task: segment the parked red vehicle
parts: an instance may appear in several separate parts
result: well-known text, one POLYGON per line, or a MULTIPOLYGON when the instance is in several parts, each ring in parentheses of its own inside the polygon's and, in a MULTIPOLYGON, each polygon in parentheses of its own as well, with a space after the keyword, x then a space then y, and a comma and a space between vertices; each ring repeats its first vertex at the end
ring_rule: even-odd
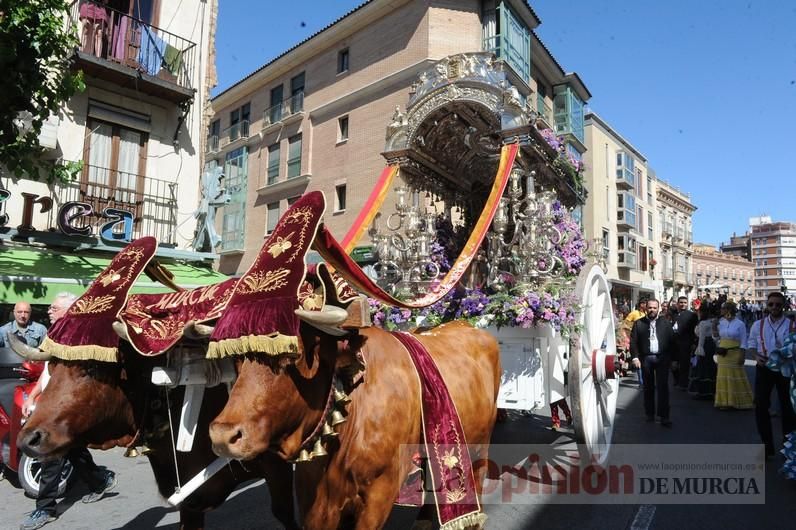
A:
MULTIPOLYGON (((24 402, 44 369, 44 363, 25 360, 9 348, 0 348, 0 480, 7 477, 15 478, 28 496, 37 497, 39 485, 40 466, 35 458, 30 458, 19 451, 16 445, 17 434, 24 423, 21 410, 24 402)), ((64 468, 58 490, 59 496, 64 493, 72 474, 72 466, 67 462, 64 468)))

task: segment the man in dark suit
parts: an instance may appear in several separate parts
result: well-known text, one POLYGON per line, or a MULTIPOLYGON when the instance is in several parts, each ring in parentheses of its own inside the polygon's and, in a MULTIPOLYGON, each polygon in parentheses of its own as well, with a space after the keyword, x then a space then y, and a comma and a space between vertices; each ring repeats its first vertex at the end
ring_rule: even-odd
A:
POLYGON ((698 318, 695 312, 688 309, 688 299, 684 296, 679 296, 677 303, 678 312, 674 322, 673 329, 675 333, 676 355, 675 360, 678 364, 676 372, 675 387, 685 391, 688 387, 691 357, 697 338, 694 332, 695 328, 698 323, 698 318))
POLYGON ((647 421, 651 422, 655 420, 656 404, 656 388, 657 390, 657 412, 661 425, 668 427, 672 425, 669 415, 669 394, 668 381, 671 362, 675 351, 674 332, 669 321, 664 318, 659 318, 659 301, 650 298, 647 302, 646 312, 647 316, 636 321, 631 332, 630 351, 635 366, 642 369, 644 389, 644 404, 647 421))

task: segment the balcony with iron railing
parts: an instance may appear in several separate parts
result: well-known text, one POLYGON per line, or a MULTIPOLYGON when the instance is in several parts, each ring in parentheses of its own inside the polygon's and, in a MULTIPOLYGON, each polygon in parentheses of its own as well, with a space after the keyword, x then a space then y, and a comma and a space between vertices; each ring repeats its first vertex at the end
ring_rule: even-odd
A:
POLYGON ((263 129, 279 124, 283 124, 302 119, 304 114, 304 92, 302 91, 289 98, 270 107, 263 112, 262 125, 263 129))
MULTIPOLYGON (((97 166, 85 165, 81 180, 64 184, 56 184, 53 189, 52 198, 57 205, 70 201, 77 201, 87 203, 92 207, 92 215, 80 217, 72 221, 73 227, 95 226, 104 217, 102 213, 105 208, 113 208, 130 211, 134 217, 133 237, 154 236, 162 246, 176 246, 177 211, 178 183, 97 166)), ((56 226, 55 209, 50 211, 50 226, 56 226)))
POLYGON ((247 139, 250 135, 249 120, 244 120, 232 125, 223 131, 222 132, 220 140, 220 149, 241 139, 247 139))
POLYGON ((107 3, 85 0, 72 2, 70 9, 70 22, 82 40, 77 51, 77 66, 87 74, 123 86, 178 103, 189 100, 194 96, 194 83, 192 79, 196 52, 196 43, 110 7, 107 3))

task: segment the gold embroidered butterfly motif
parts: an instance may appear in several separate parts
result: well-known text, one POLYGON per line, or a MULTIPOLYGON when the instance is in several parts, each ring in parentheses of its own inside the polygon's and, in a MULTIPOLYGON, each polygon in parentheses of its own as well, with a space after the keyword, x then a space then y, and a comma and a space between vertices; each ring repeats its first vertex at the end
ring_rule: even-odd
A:
POLYGON ((274 259, 292 247, 292 243, 289 239, 293 236, 294 232, 292 232, 285 237, 278 236, 276 241, 267 249, 267 252, 271 254, 274 259))

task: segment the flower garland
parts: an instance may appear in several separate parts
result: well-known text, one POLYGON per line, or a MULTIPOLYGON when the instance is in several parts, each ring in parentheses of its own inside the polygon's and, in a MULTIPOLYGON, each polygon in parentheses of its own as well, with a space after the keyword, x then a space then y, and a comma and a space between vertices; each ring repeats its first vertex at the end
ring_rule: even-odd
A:
MULTIPOLYGON (((548 324, 565 336, 576 330, 577 320, 578 300, 569 287, 586 262, 585 256, 586 244, 579 226, 560 202, 555 200, 552 207, 554 225, 563 236, 553 247, 554 253, 560 258, 563 268, 560 283, 549 282, 531 289, 526 286, 512 286, 505 292, 484 291, 479 289, 460 288, 452 291, 444 298, 431 306, 417 310, 399 309, 372 299, 369 302, 374 325, 391 331, 418 326, 431 327, 453 320, 466 320, 478 327, 488 326, 529 328, 541 324, 548 324)), ((461 234, 455 232, 450 222, 441 217, 437 224, 437 240, 431 245, 431 260, 438 264, 443 272, 449 270, 456 247, 450 243, 460 239, 461 234)))
POLYGON ((582 188, 583 184, 582 174, 584 166, 582 161, 577 159, 572 153, 566 152, 566 144, 564 138, 556 135, 552 129, 546 128, 539 132, 549 146, 558 152, 558 156, 553 162, 553 164, 569 175, 573 183, 578 189, 582 188))

